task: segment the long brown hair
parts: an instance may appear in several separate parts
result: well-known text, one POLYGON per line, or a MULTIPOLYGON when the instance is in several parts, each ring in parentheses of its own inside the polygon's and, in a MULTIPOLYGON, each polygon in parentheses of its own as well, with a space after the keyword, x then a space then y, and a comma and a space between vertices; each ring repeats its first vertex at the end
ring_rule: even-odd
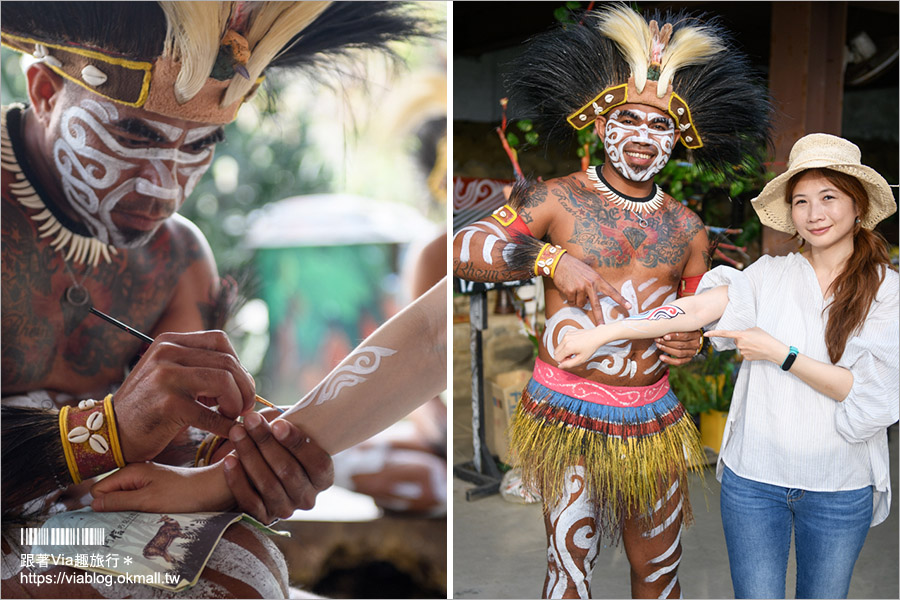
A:
MULTIPOLYGON (((833 291, 825 337, 827 349, 832 363, 836 363, 843 354, 848 338, 862 327, 886 273, 891 264, 886 242, 881 235, 862 227, 857 222, 853 235, 853 251, 841 272, 827 288, 833 291)), ((796 185, 803 175, 813 172, 825 178, 852 199, 858 210, 860 220, 864 220, 869 208, 869 197, 864 187, 857 178, 834 170, 819 168, 800 172, 790 179, 786 188, 786 201, 789 205, 796 185)))

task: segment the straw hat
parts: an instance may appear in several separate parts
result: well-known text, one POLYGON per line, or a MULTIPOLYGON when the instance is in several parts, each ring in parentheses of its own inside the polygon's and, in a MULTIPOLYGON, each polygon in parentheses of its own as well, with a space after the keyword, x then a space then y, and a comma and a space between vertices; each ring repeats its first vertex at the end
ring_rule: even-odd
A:
POLYGON ((873 169, 861 164, 861 152, 856 145, 842 138, 827 134, 816 133, 805 136, 795 143, 790 153, 787 170, 769 182, 758 196, 751 201, 762 223, 774 229, 791 234, 796 233, 791 216, 791 206, 785 199, 787 183, 796 173, 815 168, 826 168, 853 176, 862 183, 869 196, 869 212, 861 219, 861 226, 867 229, 873 229, 877 223, 897 211, 897 206, 890 188, 885 179, 873 169))

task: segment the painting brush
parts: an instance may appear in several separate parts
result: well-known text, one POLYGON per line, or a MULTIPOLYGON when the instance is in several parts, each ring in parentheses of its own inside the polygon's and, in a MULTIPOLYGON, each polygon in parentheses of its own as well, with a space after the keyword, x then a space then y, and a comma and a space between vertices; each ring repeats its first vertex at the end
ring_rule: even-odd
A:
MULTIPOLYGON (((116 326, 139 339, 148 344, 152 344, 155 340, 147 335, 108 315, 100 311, 93 307, 90 307, 90 312, 111 324, 116 326)), ((256 402, 277 410, 281 413, 286 411, 258 395, 255 398, 256 402)))

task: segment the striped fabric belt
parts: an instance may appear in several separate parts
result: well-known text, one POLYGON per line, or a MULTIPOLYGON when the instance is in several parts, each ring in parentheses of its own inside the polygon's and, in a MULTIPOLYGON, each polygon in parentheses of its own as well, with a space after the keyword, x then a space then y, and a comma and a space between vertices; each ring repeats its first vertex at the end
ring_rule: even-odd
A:
POLYGON ((588 380, 548 364, 538 358, 535 363, 533 374, 533 378, 544 387, 567 396, 588 402, 610 406, 625 407, 638 407, 653 403, 667 394, 670 389, 668 375, 648 386, 638 387, 612 386, 588 380))

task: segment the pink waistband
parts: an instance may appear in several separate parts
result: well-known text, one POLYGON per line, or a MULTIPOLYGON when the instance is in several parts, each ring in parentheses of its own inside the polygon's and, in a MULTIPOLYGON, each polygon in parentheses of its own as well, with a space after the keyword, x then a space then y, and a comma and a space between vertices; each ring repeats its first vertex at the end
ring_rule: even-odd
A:
POLYGON ((535 363, 533 377, 538 383, 549 389, 584 401, 606 405, 625 407, 633 407, 646 405, 656 401, 669 392, 668 374, 657 382, 648 386, 636 387, 611 386, 588 380, 548 364, 538 358, 535 363))

